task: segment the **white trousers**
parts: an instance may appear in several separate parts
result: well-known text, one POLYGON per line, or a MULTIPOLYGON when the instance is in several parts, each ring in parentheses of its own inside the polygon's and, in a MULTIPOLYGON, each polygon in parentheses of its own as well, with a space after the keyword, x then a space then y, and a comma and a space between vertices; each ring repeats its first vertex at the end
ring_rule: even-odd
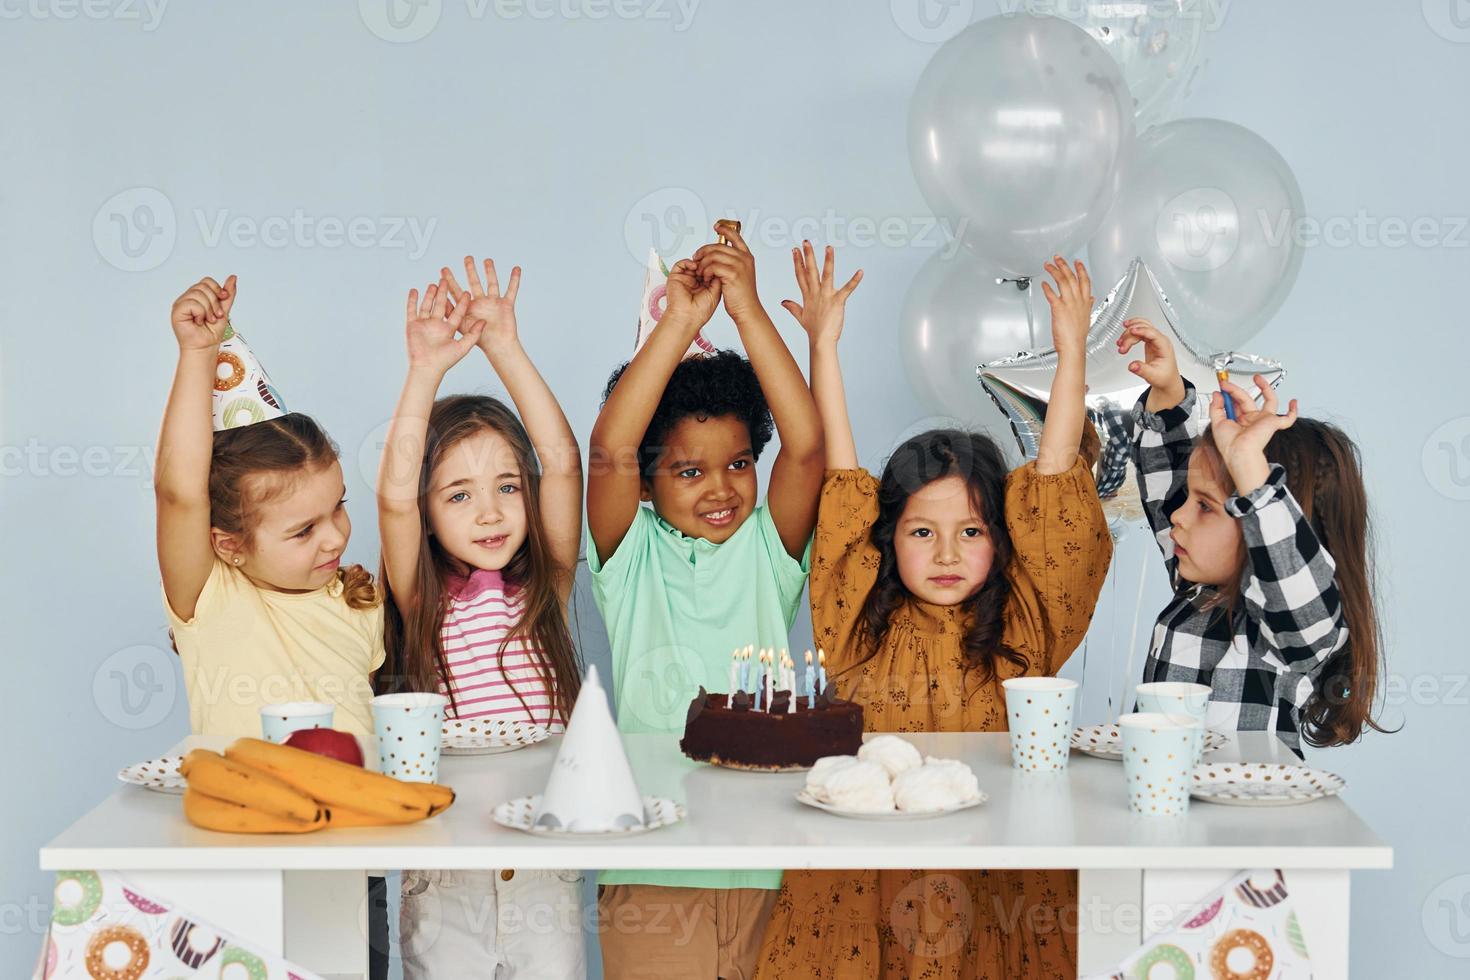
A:
POLYGON ((400 946, 405 980, 584 980, 586 973, 585 944, 581 896, 583 877, 580 872, 535 870, 469 871, 404 870, 402 874, 400 918, 400 946))

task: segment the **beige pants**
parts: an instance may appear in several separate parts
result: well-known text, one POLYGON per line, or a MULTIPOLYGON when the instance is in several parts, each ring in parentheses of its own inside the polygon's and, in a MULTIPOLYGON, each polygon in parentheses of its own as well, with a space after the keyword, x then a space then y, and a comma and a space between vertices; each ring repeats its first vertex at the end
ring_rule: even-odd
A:
POLYGON ((599 888, 598 919, 604 975, 608 980, 716 980, 749 980, 753 977, 765 930, 778 891, 762 889, 704 889, 638 885, 612 885, 599 888))

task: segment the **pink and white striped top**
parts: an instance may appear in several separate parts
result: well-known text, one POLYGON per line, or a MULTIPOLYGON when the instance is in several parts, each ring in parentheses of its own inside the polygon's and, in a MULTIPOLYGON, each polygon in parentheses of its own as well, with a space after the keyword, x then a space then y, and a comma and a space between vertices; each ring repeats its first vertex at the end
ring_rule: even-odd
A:
MULTIPOLYGON (((501 571, 477 569, 467 578, 451 579, 446 583, 452 597, 440 632, 447 669, 454 686, 455 708, 446 713, 453 718, 491 718, 521 721, 549 728, 552 733, 563 731, 563 722, 555 716, 555 701, 537 671, 540 655, 528 641, 518 638, 506 645, 502 655, 501 644, 521 618, 524 600, 515 592, 507 593, 501 571)), ((441 693, 449 694, 441 684, 441 693)))

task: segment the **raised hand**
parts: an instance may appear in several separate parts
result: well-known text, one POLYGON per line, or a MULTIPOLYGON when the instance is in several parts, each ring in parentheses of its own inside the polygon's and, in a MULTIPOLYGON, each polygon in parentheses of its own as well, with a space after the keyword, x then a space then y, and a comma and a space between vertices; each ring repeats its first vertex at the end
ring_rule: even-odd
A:
POLYGON ((236 295, 237 276, 229 275, 222 286, 210 276, 189 287, 174 303, 171 310, 171 324, 181 350, 209 349, 222 343, 236 295))
POLYGON ((449 310, 449 284, 442 278, 439 283, 427 285, 421 303, 417 289, 411 289, 407 298, 406 321, 406 342, 411 370, 430 371, 442 376, 476 346, 486 325, 483 320, 476 320, 464 326, 470 304, 462 303, 449 310))
POLYGON ((741 318, 759 309, 754 258, 739 232, 731 224, 717 223, 716 231, 730 241, 730 245, 715 243, 703 246, 695 252, 693 258, 697 265, 699 278, 704 281, 719 280, 726 310, 739 326, 741 318))
POLYGON ((1274 390, 1262 375, 1256 374, 1253 380, 1262 393, 1262 404, 1257 408, 1253 398, 1243 389, 1229 380, 1221 384, 1224 391, 1234 402, 1236 420, 1228 419, 1221 392, 1213 393, 1210 401, 1211 434, 1219 452, 1236 483, 1238 493, 1245 494, 1258 487, 1269 473, 1269 466, 1264 455, 1264 449, 1275 433, 1291 427, 1298 417, 1298 403, 1293 398, 1285 415, 1277 415, 1278 399, 1274 390))
POLYGON ((835 269, 834 250, 830 245, 826 247, 822 269, 818 272, 813 247, 809 241, 804 241, 801 249, 793 248, 793 260, 796 278, 802 299, 800 305, 792 300, 784 300, 781 305, 797 320, 808 335, 812 347, 822 343, 836 344, 843 329, 846 301, 862 280, 863 273, 860 269, 839 289, 835 287, 835 269))
POLYGON ((666 287, 666 303, 664 320, 672 314, 677 319, 683 319, 698 327, 703 327, 712 316, 722 297, 722 282, 717 278, 702 279, 697 261, 685 258, 673 265, 666 287))
POLYGON ((1080 353, 1084 352, 1093 303, 1090 277, 1081 261, 1075 261, 1075 270, 1058 254, 1043 267, 1052 275, 1056 286, 1043 282, 1042 289, 1051 310, 1053 342, 1059 353, 1080 353))
POLYGON ((513 267, 508 285, 502 295, 493 259, 484 259, 485 280, 482 284, 473 256, 465 256, 464 263, 467 277, 468 289, 462 289, 447 266, 441 270, 441 281, 446 284, 455 309, 468 305, 466 315, 470 322, 483 321, 485 326, 477 344, 488 352, 492 348, 518 342, 515 304, 521 277, 521 267, 513 267))
POLYGON ((1153 413, 1175 407, 1183 401, 1186 391, 1177 363, 1173 347, 1169 339, 1148 320, 1140 318, 1125 320, 1124 331, 1117 341, 1119 355, 1125 355, 1141 342, 1144 347, 1144 360, 1131 362, 1128 369, 1150 384, 1151 388, 1146 408, 1153 413))

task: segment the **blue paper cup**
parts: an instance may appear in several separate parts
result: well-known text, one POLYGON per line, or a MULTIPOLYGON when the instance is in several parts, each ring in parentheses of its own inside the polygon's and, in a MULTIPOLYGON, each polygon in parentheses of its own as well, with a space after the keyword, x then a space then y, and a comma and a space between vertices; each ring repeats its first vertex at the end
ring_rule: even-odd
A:
POLYGON ((335 705, 323 702, 302 701, 267 704, 259 709, 263 737, 266 741, 278 744, 283 743, 290 734, 298 730, 318 728, 332 728, 335 705))
POLYGON ((431 783, 436 782, 442 736, 443 719, 448 699, 445 695, 425 693, 402 693, 376 696, 370 703, 379 750, 380 772, 401 780, 431 783))
POLYGON ((1202 730, 1201 722, 1187 716, 1147 712, 1122 716, 1118 723, 1121 732, 1124 769, 1129 806, 1133 813, 1151 816, 1182 816, 1188 812, 1194 764, 1193 752, 1202 730))
POLYGON ((1202 761, 1203 738, 1206 715, 1212 689, 1207 685, 1184 682, 1149 682, 1136 685, 1136 710, 1140 712, 1187 716, 1199 722, 1201 726, 1192 762, 1197 765, 1202 761))
POLYGON ((1024 677, 1003 680, 1013 768, 1027 772, 1063 772, 1067 768, 1075 702, 1078 685, 1075 681, 1052 677, 1024 677))

